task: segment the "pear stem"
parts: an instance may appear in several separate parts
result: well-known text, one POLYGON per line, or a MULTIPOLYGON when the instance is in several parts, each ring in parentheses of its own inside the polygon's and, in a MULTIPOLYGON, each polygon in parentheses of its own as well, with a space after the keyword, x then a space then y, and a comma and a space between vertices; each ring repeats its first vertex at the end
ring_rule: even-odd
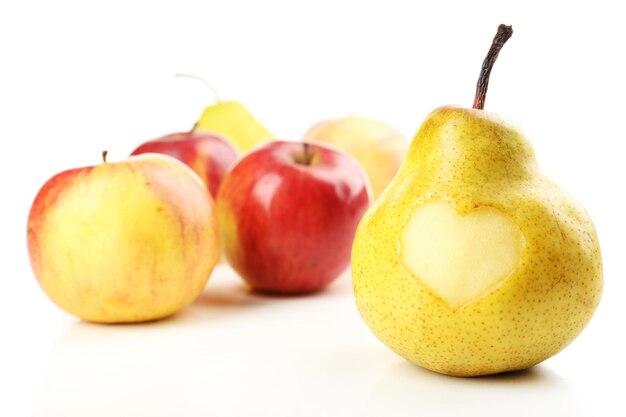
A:
POLYGON ((103 150, 102 153, 102 157, 103 163, 107 163, 107 160, 106 160, 108 152, 107 150, 103 150))
POLYGON ((199 81, 208 87, 212 92, 217 103, 221 102, 222 101, 220 97, 214 87, 205 79, 201 77, 194 74, 184 73, 176 73, 175 76, 181 78, 190 78, 199 81))
POLYGON ((502 47, 513 34, 512 26, 500 24, 491 46, 483 62, 479 78, 477 83, 476 90, 475 99, 473 104, 473 108, 482 110, 484 107, 487 90, 491 71, 502 47))

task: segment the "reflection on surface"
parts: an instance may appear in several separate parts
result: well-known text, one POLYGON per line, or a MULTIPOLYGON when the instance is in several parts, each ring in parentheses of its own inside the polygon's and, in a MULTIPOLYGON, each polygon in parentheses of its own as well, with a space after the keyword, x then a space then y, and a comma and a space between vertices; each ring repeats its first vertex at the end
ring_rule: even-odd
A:
MULTIPOLYGON (((142 324, 100 325, 77 321, 69 323, 55 341, 35 401, 34 416, 60 416, 110 417, 139 416, 205 416, 213 410, 229 410, 214 415, 240 415, 241 410, 250 411, 269 400, 264 407, 271 411, 272 398, 241 402, 242 395, 263 394, 270 384, 294 383, 286 378, 272 382, 281 371, 290 373, 291 369, 282 369, 281 364, 290 360, 288 356, 314 345, 315 333, 310 337, 289 337, 300 329, 315 326, 321 312, 329 313, 338 309, 353 310, 349 277, 344 276, 322 293, 299 297, 285 297, 260 294, 250 291, 229 268, 221 266, 211 279, 205 291, 192 305, 170 318, 142 324)), ((300 358, 296 355, 291 358, 299 362, 300 358)))
POLYGON ((352 295, 350 279, 346 274, 324 292, 302 297, 282 297, 257 294, 248 290, 230 270, 222 266, 211 280, 204 294, 191 306, 169 319, 137 325, 96 325, 78 321, 69 323, 54 344, 34 403, 35 417, 127 417, 263 416, 416 416, 459 416, 463 415, 500 416, 585 416, 572 390, 557 374, 542 366, 526 371, 499 376, 470 379, 447 377, 423 370, 404 361, 377 342, 360 319, 352 295))
POLYGON ((541 365, 522 371, 475 378, 462 378, 445 376, 421 368, 403 360, 399 359, 372 388, 368 395, 368 415, 379 415, 384 412, 393 415, 406 415, 407 407, 422 411, 429 416, 459 416, 463 415, 500 416, 564 416, 575 417, 588 416, 581 406, 568 384, 554 372, 541 365))

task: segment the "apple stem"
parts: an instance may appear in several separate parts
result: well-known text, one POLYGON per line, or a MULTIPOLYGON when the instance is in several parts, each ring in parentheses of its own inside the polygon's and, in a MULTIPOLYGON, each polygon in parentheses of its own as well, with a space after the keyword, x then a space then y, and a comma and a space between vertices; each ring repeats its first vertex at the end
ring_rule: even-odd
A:
POLYGON ((303 153, 300 155, 296 156, 295 161, 296 163, 307 166, 311 165, 312 160, 314 155, 309 152, 309 143, 307 142, 303 142, 303 153))
POLYGON ((199 81, 208 87, 212 92, 217 103, 221 102, 222 101, 220 97, 214 87, 205 79, 201 77, 194 74, 182 73, 176 73, 175 75, 176 77, 185 78, 190 78, 199 81))
POLYGON ((106 157, 107 159, 108 152, 107 150, 103 150, 102 153, 102 157, 103 163, 107 163, 106 157))
POLYGON ((476 89, 475 99, 473 105, 473 109, 483 109, 485 101, 491 71, 502 47, 513 34, 512 26, 500 24, 491 46, 483 62, 476 89))
POLYGON ((308 142, 304 142, 303 144, 304 162, 305 165, 310 165, 312 159, 312 155, 309 152, 309 144, 308 142))

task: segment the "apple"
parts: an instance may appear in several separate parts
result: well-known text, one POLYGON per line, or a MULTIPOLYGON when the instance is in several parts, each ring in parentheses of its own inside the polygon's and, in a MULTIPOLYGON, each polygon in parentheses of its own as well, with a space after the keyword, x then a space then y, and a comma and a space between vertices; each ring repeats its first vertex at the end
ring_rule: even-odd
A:
POLYGON ((62 309, 87 321, 108 323, 148 321, 168 316, 188 305, 201 293, 217 261, 220 251, 218 222, 213 200, 200 178, 188 167, 174 158, 156 154, 136 156, 120 162, 108 163, 104 151, 102 164, 68 170, 55 175, 42 186, 33 203, 29 214, 27 231, 28 251, 33 272, 44 292, 62 309))
POLYGON ((217 197, 217 208, 222 234, 223 246, 227 261, 252 288, 262 291, 291 294, 313 292, 321 289, 340 275, 349 266, 351 248, 357 225, 372 200, 367 176, 354 158, 342 152, 322 145, 297 142, 275 141, 258 147, 239 160, 226 175, 217 197))
POLYGON ((371 182, 374 196, 376 199, 387 186, 395 175, 405 158, 409 143, 401 133, 393 127, 383 122, 371 118, 351 116, 321 121, 312 127, 304 136, 304 141, 316 142, 337 147, 355 157, 365 170, 371 182))
POLYGON ((227 170, 238 158, 238 152, 232 144, 219 135, 208 133, 203 133, 192 130, 188 132, 175 133, 143 143, 130 154, 137 155, 145 153, 159 153, 171 156, 183 162, 193 169, 206 184, 211 194, 215 198, 224 175, 227 170))

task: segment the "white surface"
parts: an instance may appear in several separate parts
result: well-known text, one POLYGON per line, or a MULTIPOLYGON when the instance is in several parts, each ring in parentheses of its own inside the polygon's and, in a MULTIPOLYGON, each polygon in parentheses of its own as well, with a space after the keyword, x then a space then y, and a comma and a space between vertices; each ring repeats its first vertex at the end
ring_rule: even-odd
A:
POLYGON ((626 414, 623 402, 625 277, 624 254, 624 111, 625 83, 623 16, 617 2, 520 2, 515 6, 481 2, 426 2, 308 2, 177 1, 170 4, 117 2, 7 1, 0 3, 0 113, 2 214, 0 221, 4 270, 1 281, 0 416, 250 416, 423 415, 602 416, 626 414), (378 342, 361 322, 353 302, 348 274, 318 296, 291 299, 259 297, 246 292, 229 268, 220 268, 211 279, 205 294, 193 306, 169 320, 142 326, 98 326, 82 323, 58 310, 39 289, 28 266, 24 230, 30 204, 41 184, 57 171, 99 162, 101 149, 109 149, 110 160, 121 159, 141 142, 176 130, 187 130, 212 96, 202 85, 172 77, 175 72, 192 72, 208 77, 223 97, 242 100, 279 138, 296 139, 319 119, 347 114, 369 115, 393 124, 411 138, 428 111, 443 104, 471 105, 476 76, 498 23, 512 24, 516 32, 502 52, 493 74, 485 107, 517 122, 531 139, 543 170, 587 206, 600 235, 605 267, 605 294, 599 309, 584 333, 563 352, 528 372, 491 378, 461 379, 440 376, 409 365, 378 342))

